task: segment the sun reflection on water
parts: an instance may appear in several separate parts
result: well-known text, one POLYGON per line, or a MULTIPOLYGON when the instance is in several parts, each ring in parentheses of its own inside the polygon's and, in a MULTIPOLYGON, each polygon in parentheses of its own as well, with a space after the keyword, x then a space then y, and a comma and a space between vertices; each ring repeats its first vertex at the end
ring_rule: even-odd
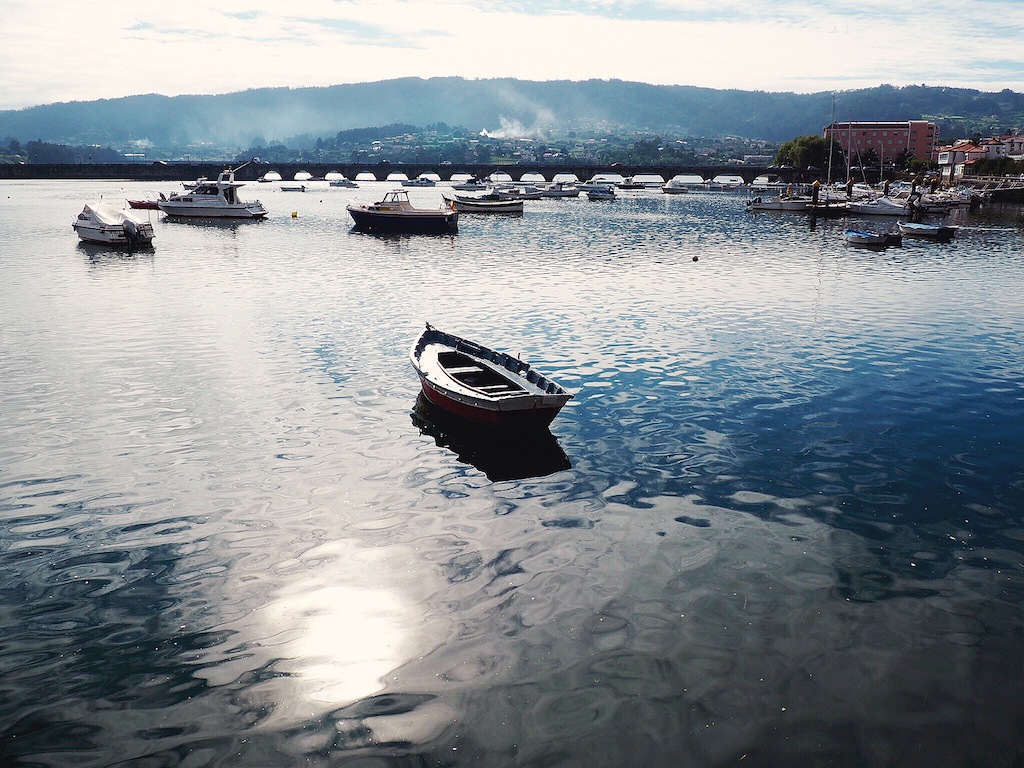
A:
POLYGON ((264 645, 272 647, 276 656, 282 660, 277 666, 295 686, 283 696, 300 709, 343 706, 380 693, 385 689, 385 679, 409 660, 430 649, 420 646, 431 641, 423 628, 425 618, 420 600, 412 583, 414 579, 421 585, 431 581, 422 574, 412 575, 405 566, 400 570, 381 561, 381 553, 355 549, 348 543, 335 542, 309 551, 303 557, 302 577, 289 581, 259 613, 264 645))

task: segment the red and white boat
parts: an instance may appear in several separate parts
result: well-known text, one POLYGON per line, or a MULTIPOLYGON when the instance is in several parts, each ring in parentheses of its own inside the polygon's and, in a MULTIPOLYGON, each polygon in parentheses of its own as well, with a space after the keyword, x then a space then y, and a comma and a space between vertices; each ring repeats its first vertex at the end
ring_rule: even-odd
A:
POLYGON ((145 197, 141 198, 127 200, 130 208, 135 209, 159 210, 159 201, 166 201, 166 196, 162 193, 147 192, 145 197))
POLYGON ((495 351, 476 343, 436 329, 427 324, 410 351, 411 362, 419 377, 424 397, 436 406, 465 419, 478 423, 507 427, 547 426, 572 396, 568 391, 535 370, 529 364, 507 354, 495 351))

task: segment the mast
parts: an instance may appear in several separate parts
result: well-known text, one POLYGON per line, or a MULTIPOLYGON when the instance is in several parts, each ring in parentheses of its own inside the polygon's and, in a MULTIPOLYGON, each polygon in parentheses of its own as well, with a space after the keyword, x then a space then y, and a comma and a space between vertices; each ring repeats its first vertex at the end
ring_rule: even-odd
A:
POLYGON ((829 133, 829 150, 827 176, 827 187, 830 188, 831 184, 832 165, 834 145, 834 133, 836 128, 835 117, 835 94, 833 91, 832 98, 832 118, 829 133))

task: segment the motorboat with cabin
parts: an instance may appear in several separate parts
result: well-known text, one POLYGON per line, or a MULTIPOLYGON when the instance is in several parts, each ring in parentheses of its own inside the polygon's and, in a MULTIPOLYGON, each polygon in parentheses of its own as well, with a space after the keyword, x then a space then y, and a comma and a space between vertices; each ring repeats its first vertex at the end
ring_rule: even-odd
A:
POLYGON ((350 201, 346 208, 353 220, 356 229, 361 231, 387 233, 430 234, 454 234, 458 232, 458 221, 459 213, 451 202, 445 201, 444 205, 437 209, 428 209, 416 208, 411 204, 408 192, 404 189, 396 189, 386 193, 380 201, 370 204, 366 204, 350 201))
POLYGON ((186 217, 258 219, 267 215, 267 211, 260 201, 243 201, 238 194, 238 189, 246 183, 235 181, 235 173, 253 161, 249 161, 233 169, 229 168, 221 172, 216 181, 200 180, 193 189, 172 195, 159 203, 160 210, 168 216, 186 217))

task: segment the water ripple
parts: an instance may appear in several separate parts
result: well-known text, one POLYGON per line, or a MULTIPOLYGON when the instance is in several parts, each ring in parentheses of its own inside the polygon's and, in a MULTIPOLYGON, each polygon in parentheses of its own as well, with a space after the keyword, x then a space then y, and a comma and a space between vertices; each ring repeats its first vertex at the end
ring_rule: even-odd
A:
MULTIPOLYGON (((519 218, 465 216, 458 236, 385 238, 352 234, 342 208, 348 196, 326 188, 287 198, 260 186, 273 214, 258 224, 198 225, 156 219, 157 248, 130 258, 78 247, 66 224, 85 197, 128 195, 137 182, 11 184, 7 215, 32 228, 31 251, 9 238, 0 245, 0 521, 1 670, 0 761, 46 765, 296 765, 327 763, 466 765, 691 764, 899 761, 906 744, 929 744, 952 765, 1016 744, 1020 697, 1008 670, 1018 664, 1024 577, 1024 464, 1018 434, 1024 403, 1021 231, 1014 210, 955 215, 959 234, 951 244, 911 243, 879 253, 848 250, 840 237, 848 222, 749 214, 742 195, 635 193, 610 205, 540 200, 519 218), (416 421, 417 382, 406 353, 424 321, 522 356, 576 394, 540 442, 484 441, 416 421)), ((437 190, 413 190, 418 202, 434 205, 437 190)))

